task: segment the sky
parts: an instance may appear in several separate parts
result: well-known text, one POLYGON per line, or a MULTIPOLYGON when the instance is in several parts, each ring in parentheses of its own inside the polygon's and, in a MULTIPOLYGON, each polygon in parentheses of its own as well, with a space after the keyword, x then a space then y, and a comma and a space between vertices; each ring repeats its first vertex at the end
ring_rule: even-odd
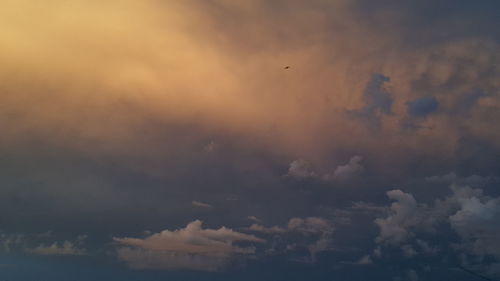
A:
POLYGON ((500 279, 500 26, 500 2, 496 0, 177 0, 45 0, 2 0, 0 8, 0 281, 45 281, 270 280, 409 281, 500 279))

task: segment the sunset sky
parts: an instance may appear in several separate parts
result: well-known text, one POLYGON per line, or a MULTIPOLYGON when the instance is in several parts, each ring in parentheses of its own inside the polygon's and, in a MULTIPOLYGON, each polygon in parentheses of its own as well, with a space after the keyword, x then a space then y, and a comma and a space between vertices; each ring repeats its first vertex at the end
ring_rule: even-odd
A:
POLYGON ((0 281, 192 281, 290 281, 313 280, 365 281, 480 280, 480 276, 500 281, 500 0, 245 0, 0 0, 0 281))

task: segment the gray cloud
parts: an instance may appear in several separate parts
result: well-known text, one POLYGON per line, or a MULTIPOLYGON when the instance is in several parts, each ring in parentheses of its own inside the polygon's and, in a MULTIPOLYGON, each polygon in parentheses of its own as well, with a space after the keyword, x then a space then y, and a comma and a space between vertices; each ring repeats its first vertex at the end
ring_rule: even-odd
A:
MULTIPOLYGON (((312 242, 310 241, 306 242, 305 248, 309 251, 311 257, 303 259, 303 261, 312 263, 316 262, 316 257, 318 253, 332 249, 332 236, 335 229, 332 223, 324 218, 314 217, 300 218, 296 217, 290 219, 286 227, 274 226, 268 227, 258 224, 252 224, 248 229, 255 232, 266 234, 281 235, 298 233, 308 238, 314 237, 312 242)), ((286 242, 291 244, 286 245, 286 250, 292 250, 305 242, 294 239, 286 242)), ((273 252, 277 252, 273 247, 270 251, 273 252)))
POLYGON ((483 259, 487 257, 500 261, 500 239, 500 223, 500 198, 483 195, 483 190, 466 186, 450 185, 452 194, 441 200, 439 199, 431 206, 417 202, 412 194, 396 190, 388 191, 387 196, 396 201, 389 207, 387 216, 383 218, 378 218, 374 221, 379 227, 380 231, 377 239, 378 243, 386 243, 392 245, 401 245, 402 254, 407 257, 413 257, 419 254, 436 255, 441 250, 418 238, 424 234, 428 237, 439 237, 440 233, 437 229, 447 226, 460 238, 458 243, 450 243, 446 246, 456 252, 457 257, 461 252, 483 259), (418 245, 420 251, 416 250, 413 245, 418 245))
POLYGON ((344 165, 340 165, 334 170, 332 174, 326 174, 322 177, 326 180, 344 180, 349 179, 360 174, 364 169, 364 168, 361 164, 362 160, 362 156, 353 156, 349 161, 349 162, 344 165))
POLYGON ((380 233, 376 240, 378 242, 386 242, 394 244, 399 244, 406 241, 412 234, 410 230, 413 227, 422 225, 422 220, 425 220, 424 208, 418 205, 412 194, 405 193, 400 190, 393 190, 386 193, 388 197, 396 201, 389 207, 389 215, 384 218, 376 218, 375 223, 380 227, 380 233))
POLYGON ((291 162, 288 171, 287 176, 299 179, 314 179, 326 182, 331 182, 348 180, 363 173, 364 167, 361 163, 363 159, 361 156, 353 156, 346 164, 337 166, 333 171, 327 171, 323 173, 318 172, 314 171, 309 162, 302 159, 298 159, 291 162))

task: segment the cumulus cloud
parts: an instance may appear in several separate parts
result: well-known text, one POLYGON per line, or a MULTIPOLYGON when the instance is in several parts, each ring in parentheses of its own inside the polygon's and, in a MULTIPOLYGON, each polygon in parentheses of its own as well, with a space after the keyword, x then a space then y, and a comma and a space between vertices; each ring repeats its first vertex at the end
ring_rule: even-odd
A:
POLYGON ((327 180, 343 180, 351 178, 361 173, 364 169, 364 168, 361 164, 362 160, 362 156, 353 156, 349 161, 347 164, 338 166, 333 172, 333 174, 327 174, 323 176, 327 180))
POLYGON ((128 263, 130 267, 137 269, 189 270, 210 271, 214 271, 221 270, 233 257, 253 254, 255 251, 255 247, 241 247, 236 245, 237 242, 262 243, 266 241, 255 236, 234 231, 224 227, 217 229, 203 229, 201 221, 197 220, 190 223, 184 228, 172 231, 168 230, 153 234, 144 238, 113 238, 113 240, 121 246, 117 250, 117 255, 119 259, 128 263))
POLYGON ((347 180, 352 178, 360 174, 364 170, 364 166, 361 163, 363 158, 360 156, 353 156, 345 165, 341 165, 337 166, 334 170, 330 172, 322 173, 314 171, 310 164, 306 161, 301 159, 295 160, 290 163, 289 169, 287 175, 288 176, 299 179, 314 179, 327 182, 340 181, 347 180))
POLYGON ((456 251, 481 258, 489 257, 500 261, 500 223, 500 199, 484 195, 482 189, 465 186, 451 185, 452 194, 442 199, 437 199, 431 207, 417 202, 412 194, 396 190, 389 191, 387 195, 395 201, 388 209, 387 217, 378 218, 374 221, 379 227, 380 231, 376 241, 380 243, 386 243, 392 245, 399 245, 404 256, 411 257, 421 254, 435 255, 440 252, 439 248, 432 246, 427 242, 417 237, 423 234, 432 237, 439 237, 440 233, 437 229, 444 226, 448 227, 458 235, 459 243, 451 243, 447 246, 456 251), (414 245, 418 246, 419 252, 415 249, 414 245))
POLYGON ((449 221, 453 229, 461 236, 463 243, 461 246, 467 250, 477 255, 484 256, 493 256, 500 260, 500 198, 477 197, 473 196, 468 198, 460 198, 459 201, 460 206, 458 211, 449 217, 449 221))
POLYGON ((416 226, 420 226, 422 222, 426 217, 424 213, 424 209, 418 205, 412 194, 406 193, 400 190, 392 190, 387 192, 388 197, 396 201, 389 208, 389 215, 384 218, 376 218, 375 223, 379 226, 380 230, 379 236, 376 239, 377 242, 386 242, 394 244, 398 244, 406 241, 412 235, 411 228, 416 226))

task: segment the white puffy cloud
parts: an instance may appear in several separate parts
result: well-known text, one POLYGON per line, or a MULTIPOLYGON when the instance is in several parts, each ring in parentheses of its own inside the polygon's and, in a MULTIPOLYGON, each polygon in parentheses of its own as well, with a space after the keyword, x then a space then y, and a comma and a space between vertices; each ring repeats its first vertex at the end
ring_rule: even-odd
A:
POLYGON ((117 250, 117 255, 119 259, 128 263, 130 267, 138 269, 186 270, 213 271, 221 270, 233 257, 238 255, 242 256, 252 254, 256 251, 254 247, 241 247, 234 244, 236 242, 246 242, 261 243, 266 241, 253 235, 237 232, 231 229, 224 227, 217 229, 203 229, 201 221, 197 220, 190 223, 184 228, 172 231, 168 230, 153 234, 145 238, 114 238, 114 241, 121 245, 117 250))

